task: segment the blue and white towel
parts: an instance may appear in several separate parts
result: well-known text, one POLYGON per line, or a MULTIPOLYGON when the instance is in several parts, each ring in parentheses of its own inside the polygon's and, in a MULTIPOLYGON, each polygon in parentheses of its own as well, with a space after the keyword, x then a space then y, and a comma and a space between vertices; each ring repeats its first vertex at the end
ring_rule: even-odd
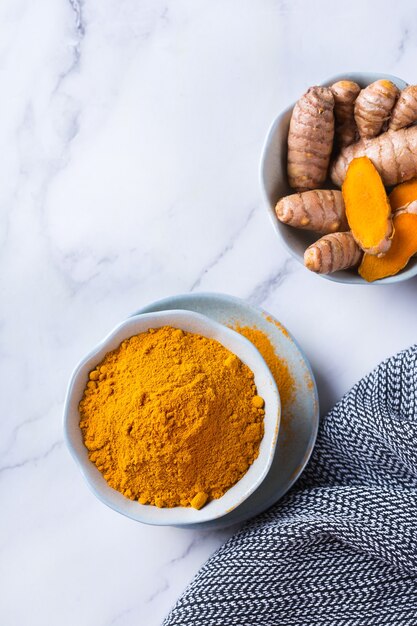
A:
POLYGON ((251 521, 208 560, 164 622, 164 626, 330 626, 417 625, 417 345, 387 360, 360 382, 322 419, 316 447, 305 473, 288 495, 270 510, 251 521))

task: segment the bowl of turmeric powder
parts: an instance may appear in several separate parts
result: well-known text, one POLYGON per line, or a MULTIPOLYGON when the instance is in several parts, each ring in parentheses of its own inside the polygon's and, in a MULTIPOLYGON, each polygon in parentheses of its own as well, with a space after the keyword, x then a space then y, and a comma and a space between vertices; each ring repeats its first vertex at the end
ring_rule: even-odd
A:
POLYGON ((281 407, 278 389, 267 365, 254 345, 240 334, 200 314, 189 311, 174 310, 138 315, 121 323, 78 364, 70 381, 64 409, 64 430, 66 442, 91 490, 102 501, 115 510, 135 520, 154 525, 187 525, 219 518, 241 504, 263 481, 271 465, 279 431, 281 407))
POLYGON ((263 151, 260 170, 261 186, 273 225, 281 241, 290 253, 309 270, 326 279, 349 284, 392 283, 406 280, 417 274, 417 85, 410 85, 395 76, 370 73, 349 73, 334 77, 310 89, 275 119, 267 135, 263 151))

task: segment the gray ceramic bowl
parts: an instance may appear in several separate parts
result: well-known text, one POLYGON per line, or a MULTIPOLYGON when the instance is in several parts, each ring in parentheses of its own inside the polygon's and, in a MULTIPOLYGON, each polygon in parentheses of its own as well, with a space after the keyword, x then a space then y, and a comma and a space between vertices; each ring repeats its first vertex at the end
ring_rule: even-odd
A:
MULTIPOLYGON (((304 265, 304 250, 318 238, 317 234, 291 227, 282 223, 276 218, 275 211, 276 204, 281 197, 295 192, 288 185, 286 172, 287 152, 287 139, 290 119, 294 104, 285 110, 275 119, 270 128, 265 142, 261 161, 260 172, 261 185, 273 226, 279 237, 284 245, 294 258, 304 265)), ((411 260, 405 269, 396 275, 372 283, 368 283, 358 275, 355 270, 347 270, 319 276, 333 281, 352 284, 384 284, 401 282, 417 275, 417 258, 411 260)), ((337 75, 323 82, 322 86, 328 86, 339 80, 346 79, 356 81, 362 88, 376 80, 384 78, 391 80, 401 89, 407 86, 406 82, 394 76, 386 74, 356 72, 337 75)))

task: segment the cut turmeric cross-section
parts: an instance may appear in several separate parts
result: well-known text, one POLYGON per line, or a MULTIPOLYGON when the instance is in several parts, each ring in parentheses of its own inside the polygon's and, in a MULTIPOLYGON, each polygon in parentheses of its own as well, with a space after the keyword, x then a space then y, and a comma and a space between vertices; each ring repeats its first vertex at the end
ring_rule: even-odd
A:
POLYGON ((393 225, 391 217, 391 209, 381 177, 369 157, 362 157, 351 160, 342 189, 347 219, 353 235, 359 246, 370 255, 383 255, 390 249, 393 232, 393 225))
POLYGON ((379 258, 371 255, 365 254, 359 269, 359 274, 366 280, 370 282, 394 275, 404 268, 412 256, 417 253, 417 214, 413 213, 402 212, 394 216, 394 222, 395 232, 390 249, 384 256, 379 258))
POLYGON ((412 179, 412 180, 402 183, 398 185, 394 188, 390 194, 389 199, 392 211, 396 211, 401 208, 405 205, 413 201, 417 200, 417 179, 412 179))

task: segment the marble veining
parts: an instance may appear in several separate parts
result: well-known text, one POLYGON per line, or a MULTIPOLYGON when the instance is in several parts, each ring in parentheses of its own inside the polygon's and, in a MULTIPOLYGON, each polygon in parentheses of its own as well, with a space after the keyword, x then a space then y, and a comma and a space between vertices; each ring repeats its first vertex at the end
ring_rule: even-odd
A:
POLYGON ((0 75, 5 89, 0 105, 1 172, 0 185, 0 368, 2 416, 0 422, 0 581, 0 623, 10 626, 59 624, 63 626, 157 626, 202 563, 235 529, 207 532, 142 526, 109 510, 92 496, 63 444, 61 417, 66 386, 74 364, 120 320, 152 300, 187 291, 219 291, 242 297, 269 310, 290 329, 306 353, 317 377, 322 408, 326 410, 359 378, 382 359, 416 341, 417 280, 386 287, 350 287, 325 281, 305 271, 280 245, 263 204, 258 181, 259 158, 266 132, 275 115, 309 86, 346 70, 387 72, 416 83, 415 58, 417 14, 413 1, 405 0, 393 10, 390 2, 279 0, 202 0, 193 4, 184 0, 103 0, 4 0, 0 6, 0 75))

